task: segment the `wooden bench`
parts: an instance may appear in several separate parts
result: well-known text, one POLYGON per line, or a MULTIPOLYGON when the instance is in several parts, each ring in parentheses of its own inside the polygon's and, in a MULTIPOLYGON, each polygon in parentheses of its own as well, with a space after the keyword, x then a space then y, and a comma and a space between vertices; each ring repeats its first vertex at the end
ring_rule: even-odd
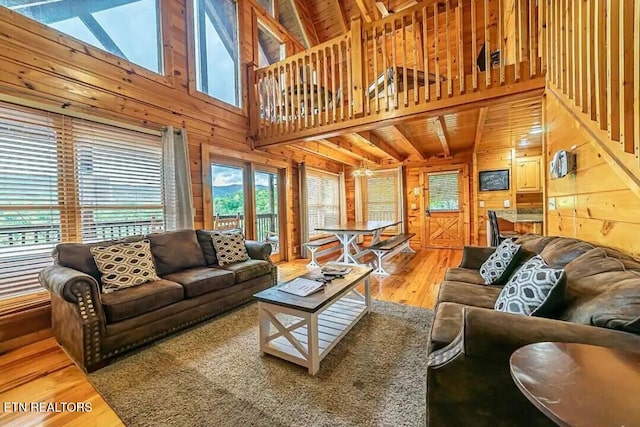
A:
POLYGON ((406 252, 415 253, 410 246, 410 239, 415 236, 415 233, 402 233, 404 234, 399 234, 388 239, 381 241, 376 244, 369 247, 368 249, 376 255, 377 259, 377 267, 372 274, 388 276, 390 274, 383 269, 382 262, 383 258, 390 258, 401 252, 406 252))
POLYGON ((336 236, 326 237, 327 238, 318 239, 302 244, 306 248, 311 252, 311 260, 309 264, 307 264, 307 268, 320 268, 320 266, 317 262, 317 257, 333 251, 335 250, 332 248, 322 253, 317 253, 318 249, 329 244, 339 241, 336 236))

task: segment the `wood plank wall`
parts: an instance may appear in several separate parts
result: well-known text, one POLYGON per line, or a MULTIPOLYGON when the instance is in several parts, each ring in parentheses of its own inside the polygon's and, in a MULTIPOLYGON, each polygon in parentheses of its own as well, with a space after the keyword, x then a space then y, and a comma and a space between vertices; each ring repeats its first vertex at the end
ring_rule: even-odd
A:
POLYGON ((584 124, 579 121, 559 100, 555 95, 550 94, 546 96, 545 111, 547 126, 547 133, 545 154, 548 173, 548 163, 555 152, 562 149, 571 150, 574 145, 577 158, 577 173, 557 180, 547 180, 547 202, 555 200, 556 210, 546 210, 547 234, 578 238, 598 244, 614 247, 635 255, 640 255, 640 215, 640 198, 620 177, 615 168, 604 160, 605 153, 598 146, 584 124))
MULTIPOLYGON (((154 129, 169 125, 187 129, 197 227, 203 227, 204 221, 201 153, 203 145, 226 149, 226 155, 239 158, 253 150, 248 139, 247 66, 253 62, 254 50, 254 23, 257 16, 275 26, 293 52, 299 48, 299 43, 288 37, 285 30, 259 10, 253 0, 238 0, 242 67, 243 109, 231 107, 205 95, 194 92, 192 74, 193 61, 189 59, 188 12, 187 0, 161 0, 165 53, 165 76, 157 75, 8 10, 0 6, 0 94, 102 118, 154 129)), ((293 201, 290 210, 294 226, 292 246, 299 247, 297 181, 297 163, 302 161, 332 170, 342 170, 342 165, 310 155, 284 149, 261 154, 266 159, 274 159, 290 163, 292 171, 293 201)), ((25 322, 25 318, 12 314, 12 318, 3 318, 0 322, 0 351, 27 343, 19 337, 30 334, 35 338, 41 338, 48 328, 40 320, 25 322), (28 328, 15 329, 21 325, 29 325, 28 328)), ((34 315, 43 320, 49 317, 48 307, 38 308, 34 315)))

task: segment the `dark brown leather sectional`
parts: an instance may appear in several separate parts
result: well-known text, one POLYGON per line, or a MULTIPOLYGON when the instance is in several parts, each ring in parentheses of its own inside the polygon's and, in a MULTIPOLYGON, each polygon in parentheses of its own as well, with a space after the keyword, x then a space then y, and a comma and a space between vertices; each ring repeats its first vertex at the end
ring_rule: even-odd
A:
POLYGON ((250 260, 223 267, 219 266, 212 241, 207 232, 202 230, 182 230, 132 237, 121 240, 87 244, 71 243, 58 245, 54 252, 55 264, 40 273, 40 283, 51 292, 52 324, 55 337, 81 367, 90 372, 104 366, 117 355, 161 337, 216 315, 251 300, 252 294, 277 284, 277 269, 270 259, 271 245, 247 240, 246 247, 250 260), (101 293, 100 273, 90 252, 92 246, 102 246, 148 238, 160 280, 106 294, 101 293))
POLYGON ((520 393, 510 375, 509 358, 516 349, 530 343, 547 341, 584 343, 640 352, 640 260, 613 249, 595 246, 583 241, 569 238, 526 235, 517 240, 530 256, 540 254, 551 267, 566 269, 567 285, 564 306, 553 319, 510 314, 492 310, 501 288, 484 285, 478 270, 494 249, 465 247, 461 266, 448 270, 440 289, 435 317, 430 336, 427 384, 428 425, 433 426, 555 426, 520 393))

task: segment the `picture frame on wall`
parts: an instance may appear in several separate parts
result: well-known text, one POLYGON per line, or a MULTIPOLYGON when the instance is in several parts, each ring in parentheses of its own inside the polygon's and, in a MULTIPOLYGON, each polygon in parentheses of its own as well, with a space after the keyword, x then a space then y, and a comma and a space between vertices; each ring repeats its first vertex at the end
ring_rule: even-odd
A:
POLYGON ((509 169, 502 169, 500 170, 483 171, 479 172, 479 191, 506 191, 510 189, 510 184, 509 169))

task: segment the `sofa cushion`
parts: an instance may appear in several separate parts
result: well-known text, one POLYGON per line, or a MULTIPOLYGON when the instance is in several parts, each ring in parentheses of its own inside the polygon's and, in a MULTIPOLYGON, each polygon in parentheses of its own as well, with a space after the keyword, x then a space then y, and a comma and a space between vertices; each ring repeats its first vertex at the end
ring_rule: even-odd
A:
POLYGON ((108 246, 120 243, 135 242, 142 240, 144 236, 132 236, 124 239, 104 241, 95 243, 62 243, 57 245, 52 254, 56 264, 76 270, 92 276, 100 284, 101 274, 96 264, 90 249, 97 246, 108 246))
POLYGON ((156 310, 180 301, 184 299, 183 287, 177 283, 167 280, 162 279, 160 280, 146 283, 141 285, 102 295, 101 298, 107 320, 107 323, 114 323, 156 310))
POLYGON ((537 254, 541 253, 546 246, 550 243, 560 238, 559 237, 549 236, 542 236, 535 234, 525 234, 517 239, 514 243, 521 245, 524 250, 533 254, 537 254))
POLYGON ((452 342, 460 331, 462 324, 464 305, 454 303, 444 302, 437 306, 433 325, 431 329, 430 339, 429 352, 435 351, 448 345, 452 342))
POLYGON ((520 268, 503 288, 495 304, 495 310, 509 313, 543 317, 551 317, 559 313, 563 305, 566 285, 566 278, 564 270, 552 268, 538 255, 528 261, 520 268))
POLYGON ((242 262, 250 259, 247 253, 244 236, 241 231, 214 231, 210 234, 212 239, 219 265, 224 266, 242 262))
POLYGON ((155 233, 147 236, 151 244, 151 250, 155 260, 157 273, 163 277, 169 274, 191 268, 206 266, 206 262, 194 230, 187 229, 171 232, 155 233))
POLYGON ((205 258, 206 262, 208 266, 218 266, 218 261, 213 243, 211 236, 212 231, 202 230, 197 230, 196 233, 198 241, 200 245, 205 258))
POLYGON ((438 297, 438 302, 450 302, 484 308, 489 308, 493 309, 496 300, 501 290, 499 287, 487 286, 480 286, 473 284, 449 281, 444 281, 441 285, 438 297))
POLYGON ((539 253, 547 264, 551 267, 559 269, 563 269, 567 264, 589 251, 595 248, 595 246, 587 242, 579 240, 567 238, 557 238, 551 242, 539 253))
POLYGON ((485 284, 489 285, 493 284, 498 285, 504 284, 509 278, 517 266, 521 251, 521 246, 516 244, 510 239, 506 239, 496 248, 494 252, 482 265, 480 269, 480 274, 483 278, 485 284))
POLYGON ((175 273, 165 276, 166 279, 179 283, 183 286, 186 298, 193 298, 211 292, 226 288, 235 284, 235 276, 233 272, 215 268, 205 267, 199 267, 175 273))
POLYGON ((129 287, 138 286, 147 282, 160 280, 156 273, 155 267, 148 240, 143 240, 139 242, 123 243, 107 246, 97 246, 89 248, 102 275, 101 279, 103 292, 108 293, 118 291, 129 287))
POLYGON ((484 285, 484 280, 480 274, 478 270, 458 267, 454 267, 447 270, 445 274, 444 280, 449 281, 453 281, 479 285, 484 285))
POLYGON ((243 282, 271 273, 271 265, 267 261, 250 259, 239 263, 223 266, 221 268, 235 273, 235 282, 239 283, 243 282))

